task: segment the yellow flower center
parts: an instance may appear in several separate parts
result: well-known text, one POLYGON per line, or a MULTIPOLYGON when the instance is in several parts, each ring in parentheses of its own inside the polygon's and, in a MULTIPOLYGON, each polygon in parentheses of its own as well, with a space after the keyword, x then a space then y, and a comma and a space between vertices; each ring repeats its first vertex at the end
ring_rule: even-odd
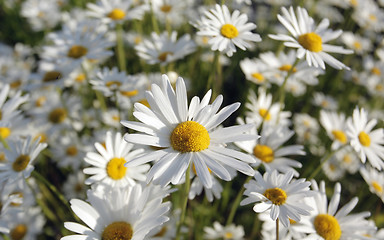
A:
POLYGON ((112 120, 117 121, 115 122, 120 121, 120 117, 117 115, 113 115, 112 118, 112 120))
POLYGON ((383 91, 384 87, 382 84, 379 83, 375 86, 375 90, 379 91, 383 91))
POLYGON ((336 218, 328 214, 320 214, 318 215, 317 215, 314 221, 314 226, 317 233, 319 235, 322 237, 326 240, 339 240, 342 234, 340 226, 336 218))
POLYGON ((372 73, 379 76, 381 75, 381 72, 379 68, 375 67, 374 66, 371 70, 372 73))
POLYGON ((322 41, 321 37, 317 34, 313 32, 309 33, 308 33, 300 35, 298 39, 299 44, 304 48, 310 51, 315 52, 320 52, 322 49, 322 41))
MULTIPOLYGON (((19 198, 23 198, 23 193, 21 192, 14 192, 10 194, 10 196, 13 195, 15 195, 19 198)), ((11 206, 12 206, 16 207, 21 205, 21 203, 15 202, 11 202, 11 206)))
POLYGON ((28 229, 26 225, 24 224, 19 224, 10 231, 10 236, 11 240, 22 240, 26 234, 28 229))
POLYGON ((290 218, 289 217, 289 221, 291 225, 294 224, 298 223, 294 220, 290 218))
POLYGON ((85 74, 81 73, 82 74, 78 74, 75 79, 76 82, 83 82, 86 78, 85 74))
POLYGON ((19 172, 24 170, 28 165, 28 164, 30 161, 30 157, 27 155, 23 155, 23 154, 16 158, 12 165, 12 167, 15 172, 19 172))
POLYGON ((56 108, 49 113, 48 117, 49 121, 55 124, 57 124, 61 123, 66 119, 67 115, 67 113, 65 109, 63 108, 56 108))
POLYGON ((162 62, 165 62, 167 60, 167 56, 169 55, 173 55, 173 53, 171 52, 163 52, 158 55, 158 60, 162 62))
POLYGON ((158 233, 155 234, 154 237, 161 237, 165 236, 165 235, 167 232, 167 227, 165 226, 163 226, 158 233))
POLYGON ((6 162, 5 152, 4 154, 4 152, 0 152, 0 163, 5 162, 6 162))
POLYGON ((134 38, 134 43, 137 44, 138 44, 142 42, 142 38, 139 36, 138 36, 134 38))
POLYGON ((371 141, 369 135, 363 131, 359 133, 358 137, 359 141, 361 144, 362 145, 366 147, 369 147, 371 143, 371 141))
POLYGON ((123 96, 130 97, 136 96, 138 94, 138 90, 134 90, 130 91, 120 91, 120 92, 123 96))
POLYGON ((169 13, 172 9, 172 6, 167 4, 165 4, 159 8, 161 9, 160 10, 165 13, 169 13))
POLYGON ((82 57, 86 55, 88 51, 89 50, 85 47, 80 45, 73 45, 68 51, 67 56, 71 58, 77 59, 82 57))
POLYGON ((132 227, 129 223, 121 221, 122 222, 114 222, 108 225, 103 231, 101 236, 101 240, 128 240, 132 239, 133 231, 132 227))
POLYGON ((263 145, 257 144, 253 149, 253 154, 259 159, 265 163, 269 163, 273 161, 274 159, 274 153, 272 149, 268 146, 267 145, 263 145))
POLYGON ((107 17, 112 18, 110 19, 117 21, 115 20, 120 20, 124 19, 126 14, 125 13, 124 11, 118 8, 113 9, 110 13, 108 13, 107 17))
POLYGON ((260 108, 259 110, 259 114, 264 120, 269 121, 271 118, 271 116, 268 110, 263 108, 260 108))
POLYGON ((0 127, 0 135, 2 139, 5 139, 11 134, 11 130, 9 128, 5 127, 0 127))
POLYGON ((198 123, 194 121, 186 121, 178 124, 172 132, 170 138, 171 144, 174 150, 181 152, 198 152, 207 149, 210 143, 210 137, 208 132, 205 127, 198 123))
POLYGON ((47 135, 44 133, 38 133, 33 139, 34 141, 38 139, 40 136, 40 141, 39 141, 40 143, 47 142, 47 135))
POLYGON ((329 165, 329 170, 330 168, 331 172, 333 172, 337 169, 335 164, 331 163, 329 165))
POLYGON ((371 184, 371 185, 377 192, 381 194, 383 191, 383 189, 381 185, 376 181, 372 181, 371 184))
POLYGON ((139 100, 138 102, 144 105, 149 108, 150 108, 150 106, 147 100, 145 99, 141 99, 143 100, 139 100))
POLYGON ((122 179, 125 176, 127 168, 124 165, 126 162, 124 158, 112 158, 108 163, 106 169, 108 176, 113 179, 116 180, 122 179))
POLYGON ((109 88, 117 88, 121 86, 121 82, 117 81, 108 81, 104 84, 109 88))
POLYGON ((38 98, 37 99, 35 102, 35 106, 38 107, 42 107, 45 103, 47 99, 45 96, 42 96, 38 98))
POLYGON ((68 156, 72 156, 72 157, 77 155, 78 154, 78 150, 76 146, 74 145, 67 147, 66 151, 66 155, 68 156))
POLYGON ((374 22, 378 21, 377 20, 377 18, 374 14, 370 14, 369 17, 370 20, 374 22))
POLYGON ((292 65, 288 64, 286 64, 282 65, 279 69, 281 71, 289 72, 290 71, 293 73, 297 72, 297 68, 295 67, 294 66, 292 70, 291 71, 292 65))
POLYGON ((334 130, 331 132, 335 139, 336 139, 343 144, 345 144, 347 141, 347 137, 346 135, 343 131, 339 130, 334 130))
POLYGON ((15 80, 17 81, 13 81, 10 85, 11 88, 14 89, 20 87, 22 82, 20 81, 22 80, 15 80))
POLYGON ((356 41, 354 41, 353 46, 356 48, 354 49, 361 50, 362 48, 362 46, 360 42, 356 41))
POLYGON ((57 80, 61 77, 61 73, 57 71, 48 71, 50 72, 46 72, 42 80, 44 82, 52 82, 57 80))
POLYGON ((237 37, 239 33, 238 32, 237 28, 234 25, 230 24, 224 24, 221 28, 220 32, 222 36, 223 36, 230 39, 237 37))
POLYGON ((251 75, 255 80, 256 78, 257 82, 264 82, 265 79, 263 75, 257 72, 253 73, 251 75))
POLYGON ((275 205, 280 205, 284 204, 287 198, 287 195, 285 191, 281 189, 276 187, 277 188, 271 188, 266 190, 263 195, 267 198, 275 205))
POLYGON ((355 7, 359 4, 358 3, 357 0, 350 0, 351 5, 355 7))
POLYGON ((342 159, 343 162, 347 163, 351 163, 352 161, 352 159, 350 155, 349 154, 345 154, 342 159))
POLYGON ((223 237, 225 238, 223 239, 232 239, 233 237, 233 233, 229 232, 225 232, 223 237))

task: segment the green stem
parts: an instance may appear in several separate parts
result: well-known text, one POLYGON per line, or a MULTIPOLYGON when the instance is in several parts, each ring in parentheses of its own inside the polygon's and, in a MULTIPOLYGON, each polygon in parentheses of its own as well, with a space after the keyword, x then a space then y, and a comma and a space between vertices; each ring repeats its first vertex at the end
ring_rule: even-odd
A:
POLYGON ((320 165, 318 165, 318 166, 307 179, 312 180, 310 179, 314 179, 321 170, 325 163, 338 151, 344 147, 344 146, 336 150, 329 152, 327 156, 321 161, 320 165))
POLYGON ((153 9, 153 5, 151 4, 150 3, 151 9, 151 19, 153 30, 158 34, 160 34, 160 32, 156 17, 155 16, 153 9))
POLYGON ((235 199, 231 208, 230 213, 227 219, 226 226, 230 225, 232 222, 234 218, 234 216, 236 212, 242 197, 245 189, 245 183, 249 182, 252 178, 254 176, 248 176, 237 195, 235 199))
POLYGON ((276 221, 276 240, 279 240, 279 218, 277 218, 276 221))
POLYGON ((179 221, 177 225, 176 237, 175 240, 179 240, 181 236, 181 226, 183 225, 185 218, 187 206, 189 192, 190 190, 190 172, 191 164, 190 164, 186 172, 185 179, 186 177, 185 181, 182 195, 181 200, 182 198, 182 203, 181 210, 182 210, 179 221))
POLYGON ((219 73, 219 67, 217 66, 219 62, 220 52, 218 51, 216 51, 214 55, 214 56, 211 73, 209 76, 206 87, 206 91, 209 91, 207 90, 212 89, 213 93, 213 97, 214 97, 216 92, 217 92, 217 88, 216 90, 217 84, 213 82, 216 81, 217 77, 217 75, 215 75, 219 73))
POLYGON ((117 24, 116 27, 116 33, 117 47, 117 51, 118 63, 120 71, 125 71, 126 73, 126 64, 125 53, 123 35, 123 28, 122 24, 117 24))
POLYGON ((10 150, 10 148, 8 144, 5 139, 1 136, 1 135, 0 133, 0 141, 6 149, 10 150))

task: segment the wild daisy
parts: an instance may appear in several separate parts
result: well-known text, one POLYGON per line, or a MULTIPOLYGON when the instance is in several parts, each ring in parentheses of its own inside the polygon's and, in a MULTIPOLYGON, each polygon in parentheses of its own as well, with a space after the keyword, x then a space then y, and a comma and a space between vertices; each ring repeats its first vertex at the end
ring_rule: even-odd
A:
MULTIPOLYGON (((255 140, 251 141, 235 142, 237 146, 246 152, 252 155, 256 160, 256 166, 262 164, 268 172, 269 171, 276 170, 284 173, 289 171, 293 171, 295 176, 297 176, 300 174, 293 168, 301 168, 302 164, 299 162, 290 158, 290 156, 295 155, 305 155, 305 152, 303 150, 303 146, 297 145, 281 146, 294 135, 294 131, 289 130, 286 126, 273 126, 265 125, 262 130, 260 139, 255 140)), ((255 128, 251 130, 251 134, 257 134, 255 128)))
POLYGON ((61 19, 61 15, 59 5, 57 0, 48 0, 43 2, 38 0, 27 0, 22 3, 21 8, 20 15, 26 18, 34 31, 42 31, 46 29, 51 29, 55 27, 59 23, 61 19))
POLYGON ((384 168, 384 150, 383 146, 384 142, 384 132, 382 128, 372 130, 375 126, 377 122, 376 118, 368 121, 368 113, 362 107, 361 109, 355 108, 352 118, 347 121, 347 136, 351 139, 350 144, 359 155, 361 161, 365 163, 367 158, 372 166, 380 170, 384 168))
POLYGON ((261 85, 269 85, 270 80, 265 76, 265 72, 268 72, 269 68, 268 65, 263 62, 259 59, 252 59, 246 58, 240 61, 240 66, 242 70, 245 75, 246 79, 256 84, 261 85))
POLYGON ((227 6, 225 5, 221 5, 216 4, 215 8, 204 12, 204 16, 198 21, 196 26, 199 30, 197 33, 198 35, 210 37, 208 41, 213 51, 217 50, 226 53, 230 58, 236 50, 236 46, 243 50, 252 47, 252 42, 260 42, 261 38, 260 35, 252 32, 257 26, 253 23, 247 22, 248 18, 246 14, 241 14, 237 9, 231 14, 227 6))
POLYGON ((147 61, 148 64, 159 64, 164 65, 169 63, 183 58, 196 50, 196 45, 191 39, 190 35, 188 34, 183 35, 181 38, 177 39, 177 32, 173 31, 170 35, 166 32, 164 32, 160 35, 154 32, 151 35, 151 39, 143 39, 145 40, 134 47, 139 57, 147 61))
POLYGON ((219 95, 212 104, 208 104, 211 96, 210 90, 201 101, 198 97, 193 97, 188 108, 186 87, 183 79, 179 78, 176 83, 176 92, 172 87, 167 75, 163 75, 161 87, 155 84, 152 85, 151 90, 146 92, 146 98, 151 108, 135 102, 135 110, 133 114, 140 122, 128 121, 122 121, 123 125, 140 133, 126 134, 125 140, 132 143, 152 146, 159 148, 156 151, 137 157, 126 164, 127 167, 139 165, 148 162, 157 160, 149 172, 146 181, 154 180, 162 185, 166 185, 170 182, 177 185, 192 162, 196 169, 196 173, 205 187, 211 188, 213 183, 209 171, 210 170, 220 178, 226 180, 230 180, 230 174, 222 165, 226 165, 248 175, 254 175, 254 170, 247 164, 256 162, 251 156, 225 147, 226 143, 235 141, 250 140, 257 136, 245 134, 253 125, 232 126, 216 129, 225 119, 238 109, 239 103, 231 104, 218 112, 223 100, 223 96, 219 95))
POLYGON ((112 134, 111 132, 107 132, 105 142, 105 146, 100 143, 95 143, 96 152, 88 152, 84 158, 85 162, 93 166, 84 169, 84 173, 92 176, 85 180, 85 184, 103 184, 112 187, 125 187, 128 185, 135 185, 137 181, 145 181, 145 174, 149 168, 148 164, 141 165, 136 167, 125 167, 124 164, 128 161, 142 154, 143 150, 141 149, 132 150, 134 144, 130 144, 124 141, 121 133, 112 134))
POLYGON ((314 93, 313 94, 313 104, 325 110, 332 110, 334 111, 338 109, 338 103, 333 97, 329 95, 325 95, 324 93, 320 92, 316 92, 314 93))
POLYGON ((355 34, 351 32, 344 32, 342 36, 341 35, 341 39, 349 48, 353 49, 356 54, 361 55, 371 50, 372 48, 372 43, 370 39, 368 38, 363 37, 357 34, 355 34))
POLYGON ((78 199, 73 199, 70 201, 72 210, 87 226, 72 222, 65 222, 64 227, 78 234, 74 235, 69 235, 60 239, 65 240, 73 240, 81 238, 84 239, 88 238, 102 240, 124 239, 139 240, 144 239, 147 234, 153 229, 159 226, 168 220, 168 217, 164 216, 169 210, 170 206, 169 202, 162 203, 163 195, 157 196, 153 195, 154 187, 151 185, 142 188, 140 184, 135 184, 137 185, 124 188, 107 189, 97 188, 94 190, 89 190, 87 194, 89 203, 83 201, 78 199))
POLYGON ((344 114, 342 113, 339 114, 335 112, 331 112, 322 110, 320 112, 320 122, 321 124, 325 129, 329 138, 333 140, 333 142, 331 148, 334 150, 338 149, 341 146, 343 146, 348 143, 349 140, 346 131, 346 124, 347 120, 344 114))
POLYGON ((323 19, 318 26, 315 26, 314 20, 310 17, 305 9, 297 7, 297 18, 295 14, 292 6, 287 10, 284 6, 281 10, 283 15, 278 15, 279 20, 290 33, 292 36, 284 34, 272 35, 268 35, 273 39, 283 41, 285 46, 297 48, 297 57, 300 59, 305 56, 308 65, 318 67, 325 69, 325 62, 337 69, 349 69, 348 67, 327 53, 328 52, 334 53, 349 54, 353 53, 352 49, 351 51, 338 46, 327 44, 327 42, 336 39, 342 34, 342 30, 335 31, 329 30, 328 27, 330 23, 328 19, 323 19))
POLYGON ((358 232, 369 230, 372 230, 372 227, 365 218, 370 216, 370 212, 365 212, 350 214, 350 213, 356 205, 358 201, 357 197, 355 197, 349 202, 341 208, 337 210, 340 201, 341 187, 340 183, 336 183, 333 195, 328 205, 328 203, 324 181, 320 182, 320 189, 315 181, 312 181, 312 188, 317 194, 313 196, 313 199, 308 199, 308 204, 314 208, 309 217, 310 221, 303 222, 303 228, 307 229, 309 236, 305 239, 312 240, 335 239, 345 240, 343 239, 365 239, 364 237, 358 234, 358 232))
POLYGON ((378 196, 384 203, 384 173, 380 172, 373 168, 367 168, 363 166, 363 167, 360 168, 360 173, 361 175, 369 186, 370 191, 378 196))
POLYGON ((191 6, 193 2, 191 1, 166 0, 151 0, 150 3, 152 5, 151 7, 158 20, 162 22, 164 24, 170 24, 173 26, 179 26, 183 23, 185 22, 185 14, 179 14, 182 12, 188 13, 189 8, 193 7, 191 6))
POLYGON ((308 187, 312 184, 304 179, 292 180, 293 176, 292 170, 284 174, 278 174, 276 170, 270 172, 266 172, 263 177, 258 171, 254 176, 255 180, 252 180, 248 183, 244 185, 246 189, 244 193, 247 197, 241 201, 240 205, 246 205, 251 203, 255 203, 253 210, 258 213, 271 209, 270 216, 273 221, 280 220, 285 227, 290 227, 290 218, 298 223, 301 219, 301 216, 308 216, 313 208, 302 202, 303 198, 313 195, 308 187))
POLYGON ((213 227, 204 227, 204 238, 207 239, 214 239, 235 240, 242 240, 245 234, 245 233, 242 225, 237 226, 233 224, 226 226, 221 225, 219 222, 215 221, 213 224, 213 227))
POLYGON ((338 161, 340 166, 351 174, 355 174, 359 169, 361 166, 361 162, 358 157, 356 153, 351 146, 345 146, 339 150, 335 153, 335 157, 338 161))
POLYGON ((15 118, 14 117, 20 114, 20 110, 17 110, 20 105, 24 103, 29 99, 28 95, 21 96, 21 91, 18 91, 15 95, 8 99, 9 92, 11 87, 7 84, 2 87, 0 91, 0 121, 11 121, 15 118))
POLYGON ((39 140, 32 141, 30 136, 25 139, 19 139, 17 142, 9 141, 9 145, 10 149, 4 149, 6 159, 9 161, 5 162, 0 162, 0 183, 8 182, 12 182, 29 177, 34 168, 32 164, 41 151, 47 147, 47 143, 39 143, 39 140))

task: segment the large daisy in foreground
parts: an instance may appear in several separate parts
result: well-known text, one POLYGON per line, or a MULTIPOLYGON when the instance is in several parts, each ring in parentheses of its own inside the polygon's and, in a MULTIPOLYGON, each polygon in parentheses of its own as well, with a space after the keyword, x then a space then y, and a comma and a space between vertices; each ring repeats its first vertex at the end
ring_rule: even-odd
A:
POLYGON ((315 26, 314 20, 310 17, 305 9, 297 7, 297 18, 292 7, 290 7, 289 11, 283 7, 282 10, 282 15, 277 15, 278 19, 290 33, 292 36, 284 34, 273 35, 269 35, 272 39, 284 41, 284 46, 298 48, 297 57, 301 59, 304 55, 309 66, 322 67, 320 68, 325 69, 325 62, 337 69, 349 69, 348 67, 327 53, 327 52, 345 54, 350 54, 354 51, 345 49, 343 47, 326 44, 328 42, 337 38, 342 34, 342 30, 333 31, 327 28, 330 23, 328 19, 323 19, 318 26, 315 26))
POLYGON ((223 101, 223 96, 218 96, 212 104, 210 104, 211 90, 206 94, 202 100, 195 96, 188 107, 186 87, 183 79, 179 78, 176 83, 176 93, 173 88, 167 76, 163 75, 161 87, 155 84, 152 85, 151 90, 146 92, 146 97, 150 108, 139 103, 135 103, 135 110, 133 114, 140 122, 126 121, 121 122, 124 126, 142 133, 126 134, 125 140, 132 143, 152 146, 158 149, 130 160, 125 166, 132 167, 152 161, 156 161, 147 176, 147 182, 154 178, 155 182, 165 186, 169 183, 178 184, 192 162, 196 170, 196 174, 201 180, 204 186, 208 188, 212 187, 211 171, 220 178, 229 181, 231 177, 228 171, 223 165, 233 168, 247 175, 254 175, 254 170, 247 164, 256 162, 251 156, 232 149, 226 148, 226 143, 237 141, 243 141, 255 139, 255 135, 244 134, 254 126, 250 124, 236 126, 216 128, 238 108, 240 103, 231 104, 218 111, 223 101))

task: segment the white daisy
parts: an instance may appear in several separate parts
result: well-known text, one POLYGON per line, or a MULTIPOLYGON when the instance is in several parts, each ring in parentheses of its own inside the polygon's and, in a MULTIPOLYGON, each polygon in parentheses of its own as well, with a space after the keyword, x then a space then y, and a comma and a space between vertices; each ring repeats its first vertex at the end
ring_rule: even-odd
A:
POLYGON ((345 49, 341 47, 327 44, 327 42, 336 39, 342 34, 342 30, 334 31, 328 29, 329 24, 330 24, 328 19, 323 19, 316 28, 313 18, 310 17, 305 9, 297 7, 297 11, 298 19, 295 14, 293 7, 289 7, 289 11, 283 7, 282 10, 283 16, 278 15, 278 19, 282 23, 292 36, 284 34, 273 35, 269 35, 272 39, 284 41, 284 45, 289 47, 298 48, 297 57, 301 59, 305 56, 308 65, 318 67, 325 69, 325 62, 337 69, 349 69, 348 67, 327 53, 327 52, 331 52, 345 54, 350 54, 354 51, 345 49))
POLYGON ((98 184, 107 185, 113 187, 125 187, 129 185, 135 185, 137 181, 145 181, 145 174, 148 170, 150 166, 146 164, 135 167, 125 167, 124 164, 128 161, 143 153, 143 149, 137 149, 132 151, 133 145, 124 141, 121 133, 117 133, 113 136, 111 132, 106 133, 105 147, 100 143, 95 143, 95 147, 98 152, 88 152, 83 160, 93 166, 83 169, 84 173, 92 176, 85 180, 85 184, 98 184))
POLYGON ((340 161, 334 156, 331 157, 331 158, 322 165, 322 170, 329 180, 334 181, 335 181, 339 180, 344 177, 345 173, 345 169, 341 166, 340 161))
POLYGON ((135 166, 152 161, 156 161, 147 176, 147 181, 153 179, 162 185, 166 185, 170 182, 177 185, 192 162, 196 169, 196 174, 207 188, 212 188, 212 180, 210 176, 209 169, 221 179, 230 180, 230 174, 223 166, 223 164, 249 175, 254 175, 254 170, 247 164, 256 162, 251 156, 225 147, 226 143, 235 141, 250 140, 257 136, 245 134, 253 125, 232 126, 216 129, 225 119, 238 109, 241 103, 235 103, 224 108, 218 112, 223 100, 223 96, 219 95, 212 104, 208 104, 211 96, 210 90, 201 101, 198 97, 193 97, 188 108, 186 87, 183 78, 178 78, 176 85, 176 92, 172 87, 167 75, 163 75, 161 87, 155 84, 152 85, 151 90, 146 92, 146 97, 150 108, 138 103, 134 104, 135 110, 133 114, 140 122, 122 121, 122 125, 143 133, 127 134, 124 139, 129 142, 157 147, 160 149, 138 157, 128 162, 126 166, 135 166))
POLYGON ((335 153, 335 157, 338 161, 341 167, 346 170, 351 174, 355 174, 359 169, 361 166, 361 162, 359 159, 359 158, 351 146, 346 146, 342 148, 335 153))
POLYGON ((219 222, 215 221, 213 224, 213 228, 211 227, 204 227, 204 239, 213 239, 234 240, 241 240, 243 239, 245 234, 243 226, 239 225, 240 226, 236 226, 233 224, 226 226, 221 225, 219 222))
POLYGON ((367 158, 372 166, 380 170, 384 167, 384 161, 383 163, 384 155, 384 132, 382 128, 372 130, 375 126, 377 122, 376 118, 368 121, 368 113, 365 112, 364 108, 359 109, 355 108, 352 118, 347 121, 347 134, 350 139, 350 144, 359 155, 361 161, 365 163, 367 158))
POLYGON ((344 114, 342 113, 339 114, 335 112, 330 112, 322 110, 320 112, 320 122, 321 124, 325 129, 329 138, 333 140, 333 142, 331 148, 334 150, 338 149, 339 147, 344 145, 348 143, 348 138, 346 133, 347 127, 346 129, 346 124, 347 120, 344 114))
POLYGON ((308 187, 312 184, 304 179, 292 180, 293 176, 293 171, 290 171, 284 174, 278 174, 276 170, 270 172, 266 172, 263 177, 258 171, 255 175, 255 180, 252 180, 248 183, 244 185, 246 189, 244 193, 247 197, 239 203, 243 205, 255 203, 253 210, 258 213, 271 209, 270 216, 273 221, 280 220, 285 227, 290 227, 290 219, 299 222, 302 215, 306 216, 310 215, 311 208, 306 204, 301 202, 304 198, 312 195, 312 193, 308 187))
POLYGON ((317 92, 313 93, 313 104, 325 110, 332 110, 334 111, 338 109, 338 103, 335 99, 335 98, 329 95, 325 95, 324 93, 320 92, 317 92))
POLYGON ((368 38, 366 38, 352 32, 344 32, 342 36, 341 35, 341 39, 349 48, 353 49, 356 54, 361 55, 371 50, 372 48, 372 43, 370 39, 368 38))
POLYGON ((20 179, 28 178, 34 169, 32 163, 43 149, 47 147, 47 143, 39 143, 39 139, 33 141, 29 135, 26 139, 19 139, 17 142, 9 141, 9 145, 10 149, 4 149, 5 157, 8 161, 4 163, 0 161, 0 183, 8 182, 12 182, 16 181, 20 179))
POLYGON ((55 27, 59 23, 61 19, 61 15, 59 6, 58 1, 54 0, 41 1, 37 0, 27 0, 22 3, 20 11, 20 15, 26 18, 29 23, 34 31, 41 31, 51 29, 55 27))
POLYGON ((21 112, 17 110, 20 105, 24 103, 29 99, 28 95, 21 96, 21 91, 18 91, 15 95, 8 99, 9 96, 10 86, 7 84, 3 86, 2 87, 0 91, 0 121, 9 122, 11 122, 14 117, 18 116, 21 112))
POLYGON ((255 29, 256 25, 253 23, 247 22, 248 18, 246 14, 241 14, 237 9, 231 14, 226 5, 219 6, 221 5, 216 4, 215 8, 204 12, 204 16, 198 21, 196 26, 199 30, 197 33, 198 35, 210 37, 208 43, 210 44, 213 51, 219 50, 221 52, 225 52, 230 58, 236 50, 236 46, 243 50, 252 47, 251 42, 260 42, 261 38, 259 34, 250 32, 255 29))
POLYGON ((246 58, 240 61, 240 65, 241 69, 245 75, 246 79, 256 84, 261 85, 265 85, 269 86, 269 84, 267 84, 271 81, 265 76, 265 72, 268 72, 269 68, 269 66, 259 59, 252 59, 246 58))
POLYGON ((315 181, 312 181, 312 189, 318 193, 312 198, 307 201, 314 209, 309 217, 310 221, 303 222, 303 228, 307 229, 308 237, 305 239, 312 240, 335 239, 345 240, 350 239, 367 239, 358 234, 360 232, 374 229, 365 218, 370 216, 370 212, 365 212, 350 214, 350 213, 356 205, 358 201, 357 197, 355 197, 349 202, 337 211, 338 206, 340 201, 341 187, 340 183, 336 183, 333 195, 328 205, 327 195, 326 194, 324 181, 320 182, 320 189, 315 181))
MULTIPOLYGON (((286 126, 275 126, 265 125, 262 130, 260 139, 251 141, 235 142, 237 146, 246 152, 252 155, 256 160, 256 166, 262 164, 267 171, 277 170, 279 172, 285 173, 289 171, 293 171, 295 176, 299 176, 299 173, 293 168, 301 168, 302 164, 299 162, 290 158, 290 156, 295 155, 305 155, 305 152, 303 150, 303 146, 297 145, 281 146, 294 135, 294 131, 289 130, 286 126)), ((257 134, 256 128, 251 130, 251 134, 257 134)))
POLYGON ((134 47, 139 57, 147 61, 148 64, 158 64, 164 65, 169 63, 183 58, 196 50, 196 45, 191 39, 190 35, 188 34, 183 35, 181 38, 177 39, 177 32, 173 31, 170 35, 166 32, 164 32, 160 35, 154 32, 151 35, 151 39, 145 39, 134 47))
POLYGON ((70 201, 72 210, 87 226, 72 222, 65 222, 64 227, 78 234, 61 237, 62 240, 89 239, 105 240, 118 239, 124 239, 139 240, 144 239, 147 234, 153 229, 167 221, 168 217, 164 216, 169 210, 170 206, 169 202, 162 203, 163 195, 155 196, 152 192, 155 188, 150 185, 144 188, 139 184, 135 184, 137 185, 124 188, 104 189, 89 190, 87 194, 89 203, 76 199, 70 201))
POLYGON ((360 173, 361 175, 369 186, 370 191, 378 196, 384 203, 384 173, 380 172, 373 168, 367 168, 363 166, 363 167, 360 168, 360 173))

